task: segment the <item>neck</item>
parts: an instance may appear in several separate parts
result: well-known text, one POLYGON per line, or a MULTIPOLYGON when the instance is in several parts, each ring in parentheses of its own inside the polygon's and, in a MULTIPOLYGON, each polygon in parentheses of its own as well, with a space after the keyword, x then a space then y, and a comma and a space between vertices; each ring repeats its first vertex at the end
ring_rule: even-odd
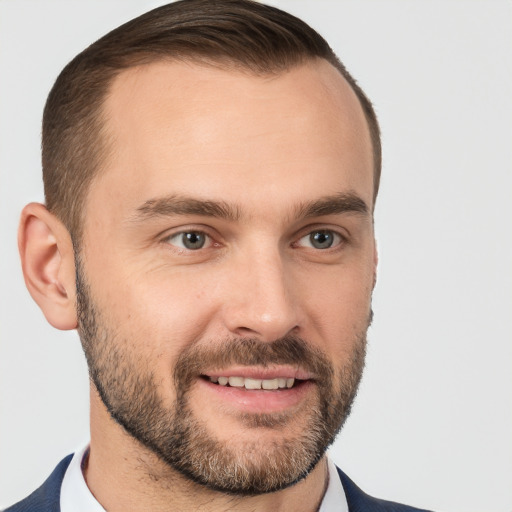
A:
POLYGON ((91 396, 91 441, 89 455, 84 471, 84 476, 90 490, 100 504, 110 512, 122 511, 127 512, 144 510, 161 511, 193 511, 210 512, 233 510, 240 512, 250 511, 259 512, 277 512, 293 510, 297 512, 314 512, 318 510, 327 486, 328 474, 326 459, 322 458, 308 476, 295 485, 277 492, 254 496, 234 496, 211 490, 188 479, 171 468, 153 453, 136 441, 111 419, 103 404, 98 402, 97 396, 91 396))

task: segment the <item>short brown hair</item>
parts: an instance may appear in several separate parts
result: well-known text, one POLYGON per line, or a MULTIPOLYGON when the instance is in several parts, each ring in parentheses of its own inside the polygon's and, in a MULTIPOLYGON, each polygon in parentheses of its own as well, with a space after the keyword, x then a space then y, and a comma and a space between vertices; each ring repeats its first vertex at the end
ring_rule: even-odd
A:
POLYGON ((367 120, 373 147, 374 173, 374 201, 377 195, 380 178, 381 160, 381 147, 378 123, 371 103, 323 38, 303 21, 279 9, 249 0, 182 0, 152 10, 118 27, 78 54, 60 73, 48 97, 43 114, 42 147, 43 177, 47 207, 62 220, 76 241, 80 239, 84 206, 88 188, 107 155, 108 142, 103 133, 102 106, 112 80, 123 70, 137 65, 164 59, 210 62, 247 70, 259 74, 277 73, 315 58, 324 58, 337 69, 351 86, 358 98, 367 120))

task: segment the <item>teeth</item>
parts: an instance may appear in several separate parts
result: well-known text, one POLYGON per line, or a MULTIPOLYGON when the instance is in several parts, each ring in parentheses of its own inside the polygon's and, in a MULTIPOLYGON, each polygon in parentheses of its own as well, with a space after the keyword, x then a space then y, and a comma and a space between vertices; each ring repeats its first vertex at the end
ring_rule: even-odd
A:
POLYGON ((228 384, 232 387, 237 387, 239 388, 244 387, 249 390, 256 390, 260 389, 269 390, 292 388, 296 380, 292 378, 256 379, 233 376, 229 377, 209 377, 210 381, 218 384, 222 386, 227 386, 228 384))
POLYGON ((256 379, 246 378, 244 383, 246 389, 261 389, 262 387, 262 383, 263 381, 259 379, 256 379))
POLYGON ((270 380, 263 380, 262 383, 262 388, 268 390, 278 389, 278 379, 272 379, 270 380))
POLYGON ((229 377, 228 381, 230 386, 237 387, 244 387, 244 378, 242 377, 229 377))

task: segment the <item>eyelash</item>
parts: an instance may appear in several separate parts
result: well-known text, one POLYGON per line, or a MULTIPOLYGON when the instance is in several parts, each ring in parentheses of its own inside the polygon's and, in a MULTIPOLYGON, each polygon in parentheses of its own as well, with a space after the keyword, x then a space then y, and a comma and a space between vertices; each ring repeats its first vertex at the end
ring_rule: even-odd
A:
POLYGON ((206 249, 212 246, 217 245, 221 246, 214 241, 213 237, 207 233, 203 230, 199 229, 190 229, 186 230, 183 230, 169 235, 164 238, 163 242, 175 247, 182 252, 195 252, 201 249, 206 249), (205 238, 205 244, 209 242, 208 247, 201 246, 196 249, 193 249, 185 247, 180 247, 170 242, 172 239, 182 236, 187 235, 192 234, 206 237, 205 238))
POLYGON ((315 250, 315 249, 319 251, 334 251, 339 248, 347 242, 347 237, 343 235, 337 231, 332 229, 322 228, 318 228, 316 229, 311 229, 304 235, 299 238, 298 241, 293 244, 294 246, 298 245, 300 241, 309 238, 310 241, 312 241, 312 236, 317 234, 328 235, 332 236, 333 239, 332 244, 325 248, 309 247, 315 250))
MULTIPOLYGON (((339 250, 346 244, 348 240, 347 236, 333 229, 322 227, 316 228, 308 227, 306 232, 302 231, 301 236, 290 246, 294 247, 302 247, 316 251, 323 252, 333 252, 339 250), (332 244, 324 248, 301 246, 300 242, 309 237, 310 242, 312 236, 317 234, 330 235, 333 239, 332 244)), ((216 246, 220 247, 222 245, 215 241, 213 237, 203 229, 192 229, 184 230, 170 234, 161 241, 172 246, 182 253, 192 253, 197 252, 203 249, 208 249, 216 246), (170 241, 180 236, 182 237, 187 234, 206 237, 203 245, 195 249, 183 246, 181 247, 170 241)), ((322 243, 321 238, 319 243, 322 243)))

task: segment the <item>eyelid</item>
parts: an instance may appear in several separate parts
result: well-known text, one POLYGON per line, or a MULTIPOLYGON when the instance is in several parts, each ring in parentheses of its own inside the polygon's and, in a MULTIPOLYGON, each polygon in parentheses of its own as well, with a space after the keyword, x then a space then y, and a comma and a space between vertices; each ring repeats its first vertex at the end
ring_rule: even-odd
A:
POLYGON ((210 229, 205 226, 189 225, 191 226, 181 226, 164 232, 159 237, 160 242, 173 247, 182 252, 196 252, 207 249, 215 245, 221 245, 212 234, 210 229), (171 239, 186 233, 195 233, 204 235, 207 240, 204 247, 194 250, 178 246, 170 242, 171 239))
POLYGON ((302 230, 293 245, 300 247, 306 247, 298 244, 300 241, 308 237, 312 234, 316 232, 329 232, 335 235, 339 240, 332 245, 332 246, 325 249, 320 249, 312 247, 307 247, 305 248, 326 252, 330 250, 332 251, 339 248, 347 242, 349 238, 347 234, 342 232, 343 231, 341 228, 337 229, 323 225, 316 226, 308 226, 302 230))
POLYGON ((209 248, 212 244, 212 240, 210 236, 204 233, 201 233, 197 231, 186 231, 182 232, 178 232, 171 235, 167 237, 166 242, 170 245, 174 246, 183 251, 191 251, 195 252, 200 250, 209 248), (189 233, 193 233, 203 235, 205 238, 205 244, 202 246, 195 249, 188 248, 181 244, 170 242, 174 239, 179 240, 183 235, 189 233))

